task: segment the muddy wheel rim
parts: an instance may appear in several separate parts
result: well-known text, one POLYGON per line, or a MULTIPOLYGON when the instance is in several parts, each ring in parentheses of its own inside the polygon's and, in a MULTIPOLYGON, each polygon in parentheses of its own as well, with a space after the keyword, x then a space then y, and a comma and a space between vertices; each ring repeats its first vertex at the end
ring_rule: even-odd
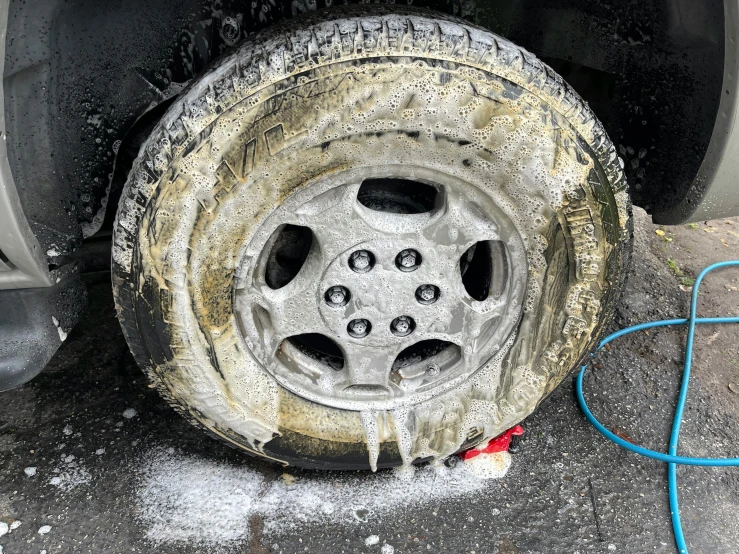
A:
POLYGON ((398 165, 357 168, 316 178, 285 199, 279 207, 264 217, 255 234, 246 242, 237 271, 234 310, 246 348, 277 381, 293 393, 324 405, 351 410, 393 409, 427 400, 459 385, 487 363, 502 355, 521 315, 526 288, 526 248, 512 223, 482 190, 451 175, 422 167, 398 165))

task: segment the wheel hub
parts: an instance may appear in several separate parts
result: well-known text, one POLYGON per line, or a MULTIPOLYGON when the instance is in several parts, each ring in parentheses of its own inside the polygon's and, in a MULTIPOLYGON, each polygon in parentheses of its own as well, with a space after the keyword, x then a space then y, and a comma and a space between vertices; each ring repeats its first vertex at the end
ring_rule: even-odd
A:
POLYGON ((425 266, 412 260, 411 266, 398 266, 396 259, 399 244, 402 240, 380 240, 364 242, 351 247, 340 254, 330 262, 317 286, 316 293, 334 291, 340 289, 353 300, 339 305, 332 298, 320 304, 319 309, 324 322, 332 331, 331 336, 339 336, 351 321, 369 321, 372 327, 371 332, 362 333, 362 345, 380 348, 391 347, 402 342, 413 332, 426 334, 435 322, 440 310, 453 311, 456 296, 448 293, 435 311, 430 311, 416 296, 416 291, 422 287, 437 287, 431 283, 441 283, 447 280, 441 267, 434 267, 429 256, 429 262, 425 266), (357 252, 370 252, 375 260, 371 270, 358 272, 353 268, 351 261, 357 252), (407 271, 407 267, 412 267, 418 271, 407 271))

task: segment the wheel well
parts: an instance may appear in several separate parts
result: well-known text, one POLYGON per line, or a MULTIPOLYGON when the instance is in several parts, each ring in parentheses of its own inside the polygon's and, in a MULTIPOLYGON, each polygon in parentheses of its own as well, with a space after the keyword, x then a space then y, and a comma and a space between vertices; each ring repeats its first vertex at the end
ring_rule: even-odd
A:
POLYGON ((637 2, 622 0, 606 3, 583 0, 546 0, 539 2, 512 1, 482 3, 478 16, 479 23, 531 51, 558 72, 588 103, 605 128, 623 160, 633 202, 655 215, 668 211, 684 199, 704 157, 715 123, 721 94, 724 65, 724 9, 722 0, 695 2, 691 0, 649 0, 637 2))
MULTIPOLYGON (((167 3, 132 0, 124 5, 93 0, 73 4, 46 0, 13 0, 10 7, 4 82, 9 161, 26 217, 45 251, 71 252, 83 239, 109 226, 116 208, 116 195, 145 133, 163 113, 165 104, 191 79, 203 71, 213 59, 230 51, 247 35, 280 20, 326 4, 326 0, 258 0, 252 3, 223 0, 216 12, 206 0, 177 0, 167 3)), ((588 102, 604 124, 623 159, 634 202, 655 214, 668 209, 684 197, 704 156, 716 116, 723 72, 724 24, 722 0, 667 0, 595 2, 587 0, 417 0, 414 4, 462 16, 512 40, 542 58, 567 79, 588 102)))

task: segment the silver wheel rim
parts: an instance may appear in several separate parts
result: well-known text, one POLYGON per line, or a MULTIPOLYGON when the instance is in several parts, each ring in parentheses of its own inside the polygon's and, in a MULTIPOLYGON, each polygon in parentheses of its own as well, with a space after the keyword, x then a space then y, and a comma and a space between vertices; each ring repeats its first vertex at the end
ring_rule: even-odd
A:
POLYGON ((336 408, 361 411, 395 409, 427 400, 456 387, 500 354, 520 319, 527 279, 526 247, 511 221, 481 189, 443 172, 405 165, 358 168, 324 176, 302 186, 261 222, 253 236, 247 240, 237 269, 234 308, 244 344, 259 363, 285 388, 306 399, 336 408), (293 252, 302 249, 300 266, 286 283, 276 282, 274 267, 280 267, 280 251, 284 242, 293 252), (411 186, 408 180, 434 195, 425 205, 398 213, 403 196, 411 186), (381 181, 384 187, 378 193, 367 184, 381 181), (390 186, 399 179, 395 197, 390 186), (385 206, 377 206, 386 197, 392 197, 385 206))

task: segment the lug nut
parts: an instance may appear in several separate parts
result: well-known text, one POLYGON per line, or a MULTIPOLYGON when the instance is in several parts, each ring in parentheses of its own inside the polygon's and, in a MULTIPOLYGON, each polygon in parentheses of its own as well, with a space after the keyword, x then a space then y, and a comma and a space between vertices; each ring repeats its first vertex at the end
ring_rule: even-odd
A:
POLYGON ((349 260, 349 264, 352 270, 358 273, 364 273, 370 271, 374 265, 375 261, 374 256, 369 250, 359 250, 351 253, 349 260))
POLYGON ((419 267, 421 263, 421 256, 418 251, 411 249, 407 249, 400 252, 396 257, 396 265, 401 271, 408 272, 413 271, 419 267))
POLYGON ((331 286, 326 292, 324 296, 326 302, 329 306, 338 308, 346 305, 349 301, 351 297, 349 290, 342 286, 331 286))
POLYGON ((371 324, 368 320, 364 319, 355 319, 350 321, 347 327, 348 334, 355 338, 361 338, 365 337, 370 333, 371 329, 371 324))
POLYGON ((407 336, 413 331, 415 327, 415 323, 413 319, 409 316, 402 315, 396 318, 391 322, 391 331, 394 335, 399 336, 407 336))
POLYGON ((221 27, 221 31, 224 39, 230 46, 239 38, 239 27, 238 20, 233 17, 224 17, 221 27))
POLYGON ((418 287, 415 294, 418 302, 426 305, 435 303, 438 299, 440 294, 440 290, 436 285, 425 284, 418 287))

